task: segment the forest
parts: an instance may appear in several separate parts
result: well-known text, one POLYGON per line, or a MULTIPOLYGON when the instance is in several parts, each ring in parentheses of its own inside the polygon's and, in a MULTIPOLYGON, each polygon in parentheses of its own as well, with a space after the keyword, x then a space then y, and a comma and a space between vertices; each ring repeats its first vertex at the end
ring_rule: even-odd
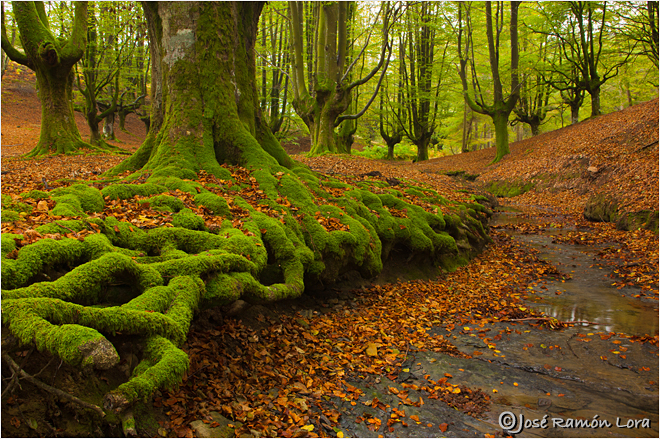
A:
MULTIPOLYGON (((500 414, 516 412, 523 416, 601 419, 596 436, 658 434, 658 2, 599 2, 48 2, 2 2, 2 413, 3 436, 309 437, 508 436, 517 429, 500 414), (626 428, 614 422, 622 416, 640 421, 626 428)), ((591 424, 578 424, 586 430, 533 430, 542 436, 583 434, 591 424)))

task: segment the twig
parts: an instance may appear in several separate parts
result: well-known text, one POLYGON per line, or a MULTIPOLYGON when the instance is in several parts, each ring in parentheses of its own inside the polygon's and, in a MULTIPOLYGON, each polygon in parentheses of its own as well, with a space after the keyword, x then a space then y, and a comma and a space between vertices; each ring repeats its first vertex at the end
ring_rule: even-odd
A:
POLYGON ((14 372, 19 374, 24 379, 36 386, 40 388, 83 407, 89 409, 93 410, 98 413, 101 417, 105 417, 105 412, 99 407, 93 404, 88 403, 76 397, 44 383, 30 375, 20 368, 8 354, 2 354, 2 357, 14 372))
MULTIPOLYGON (((554 318, 546 317, 530 317, 532 318, 513 319, 505 320, 510 322, 535 320, 548 321, 555 320, 554 318)), ((584 321, 562 321, 556 320, 560 324, 583 324, 598 325, 600 324, 596 322, 584 321)))
POLYGON ((72 232, 77 237, 78 235, 76 231, 61 224, 56 221, 54 221, 56 225, 72 232))
POLYGON ((658 140, 657 140, 652 141, 652 142, 637 149, 635 152, 638 152, 650 147, 655 144, 658 143, 658 140))

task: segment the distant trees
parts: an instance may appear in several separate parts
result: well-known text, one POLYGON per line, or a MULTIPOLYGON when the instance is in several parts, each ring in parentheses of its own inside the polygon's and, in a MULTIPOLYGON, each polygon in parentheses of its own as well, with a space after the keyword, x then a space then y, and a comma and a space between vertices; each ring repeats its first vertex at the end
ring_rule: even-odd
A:
POLYGON ((620 26, 607 23, 608 3, 604 2, 572 1, 541 5, 539 10, 545 16, 550 27, 549 33, 555 39, 558 50, 558 57, 549 65, 556 78, 555 88, 564 92, 566 102, 571 105, 572 113, 576 115, 584 90, 591 95, 591 117, 601 114, 601 90, 604 83, 617 75, 620 67, 627 63, 634 54, 636 43, 625 38, 617 38, 615 30, 620 26), (618 54, 616 59, 606 57, 613 53, 618 54), (616 47, 611 43, 616 41, 616 47))
MULTIPOLYGON (((541 124, 551 129, 563 124, 563 110, 570 107, 571 123, 577 123, 583 106, 594 116, 657 95, 658 37, 658 2, 588 2, 582 1, 533 3, 483 2, 384 2, 376 5, 356 2, 269 2, 261 15, 255 44, 258 100, 263 120, 274 134, 283 139, 293 122, 309 128, 313 154, 350 153, 355 137, 370 141, 380 131, 392 157, 395 141, 416 145, 418 161, 428 158, 430 145, 440 142, 448 146, 447 151, 469 151, 491 142, 494 133, 497 161, 507 153, 510 125, 526 124, 533 135, 539 133, 541 124)), ((20 2, 10 7, 3 3, 2 73, 11 59, 37 70, 40 91, 53 86, 63 92, 39 94, 46 108, 60 107, 73 98, 88 120, 91 144, 104 146, 113 137, 117 119, 122 130, 128 113, 136 113, 148 126, 151 122, 147 98, 150 75, 152 49, 146 40, 147 26, 139 3, 100 2, 89 5, 88 19, 79 14, 86 8, 73 2, 32 3, 20 2), (45 80, 46 71, 68 67, 72 70, 69 76, 57 72, 55 82, 45 80)), ((85 146, 67 110, 45 110, 43 140, 32 153, 69 152, 85 146)))
POLYGON ((259 31, 257 52, 258 56, 257 62, 261 71, 257 78, 261 80, 260 91, 260 105, 263 116, 266 120, 272 132, 277 135, 283 127, 289 102, 289 84, 291 59, 290 42, 290 27, 286 19, 287 7, 284 2, 272 2, 265 6, 260 18, 261 24, 259 31))
POLYGON ((487 1, 485 12, 489 59, 493 90, 492 104, 487 104, 482 89, 481 82, 477 74, 476 60, 474 55, 472 5, 459 3, 459 23, 458 48, 460 59, 460 73, 465 101, 473 111, 490 116, 495 127, 496 143, 496 156, 492 162, 496 162, 509 153, 508 132, 508 119, 519 97, 518 63, 519 59, 518 38, 518 14, 519 2, 511 2, 509 31, 510 37, 510 78, 509 93, 505 95, 500 69, 500 40, 504 27, 504 14, 505 10, 503 2, 496 2, 495 14, 493 15, 492 2, 487 1), (471 80, 471 90, 468 84, 468 74, 471 80), (463 36, 465 36, 465 46, 463 46, 463 36))
POLYGON ((445 64, 448 54, 449 40, 439 41, 436 37, 439 19, 438 5, 430 2, 408 4, 403 33, 403 39, 400 43, 400 71, 403 88, 403 104, 406 117, 400 122, 406 136, 417 148, 417 161, 423 161, 429 158, 428 148, 435 131, 436 118, 438 113, 438 96, 443 78, 445 64), (437 67, 438 57, 440 62, 437 67))
POLYGON ((90 143, 94 145, 105 145, 103 138, 115 141, 114 124, 118 116, 120 129, 124 129, 124 124, 126 115, 137 111, 143 102, 146 95, 146 81, 144 57, 144 49, 145 29, 140 8, 134 2, 108 2, 99 4, 98 10, 95 3, 90 4, 89 10, 87 47, 81 61, 82 73, 77 76, 78 89, 85 99, 84 111, 90 131, 90 143), (100 135, 99 124, 104 121, 103 136, 100 135), (131 103, 123 103, 126 96, 132 96, 131 103))
POLYGON ((394 12, 388 3, 382 3, 378 16, 382 25, 382 42, 377 64, 364 77, 353 80, 349 79, 358 60, 364 53, 366 46, 353 58, 352 42, 348 38, 351 2, 326 2, 307 6, 302 2, 289 2, 289 14, 291 29, 293 58, 292 71, 292 84, 294 92, 293 106, 298 114, 309 128, 312 144, 311 154, 347 152, 345 146, 337 141, 335 130, 343 121, 357 118, 364 114, 375 98, 378 88, 360 112, 348 115, 343 113, 349 108, 354 89, 364 84, 381 71, 379 83, 382 81, 391 52, 391 46, 389 42, 389 30, 394 12))
POLYGON ((79 2, 75 3, 75 16, 71 30, 67 38, 57 38, 51 30, 43 2, 12 2, 12 8, 18 28, 22 48, 22 52, 15 47, 8 38, 5 25, 4 7, 2 11, 2 48, 10 59, 33 70, 36 74, 42 109, 41 131, 39 142, 27 156, 33 156, 48 153, 70 153, 90 145, 83 142, 74 119, 72 101, 74 76, 73 71, 74 66, 82 57, 86 48, 87 32, 87 2, 79 2))

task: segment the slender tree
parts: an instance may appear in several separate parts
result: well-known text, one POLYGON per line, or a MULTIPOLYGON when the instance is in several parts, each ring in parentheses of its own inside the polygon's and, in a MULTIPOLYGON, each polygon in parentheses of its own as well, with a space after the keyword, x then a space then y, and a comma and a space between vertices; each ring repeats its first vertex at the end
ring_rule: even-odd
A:
POLYGON ((560 51, 561 64, 557 61, 552 64, 552 70, 562 76, 561 82, 566 82, 567 77, 572 79, 567 86, 560 86, 560 89, 572 89, 571 96, 577 99, 579 89, 588 92, 591 98, 591 117, 601 114, 600 94, 603 84, 618 74, 619 68, 628 62, 636 51, 636 41, 617 37, 617 32, 607 32, 608 26, 606 19, 608 15, 607 2, 572 1, 558 4, 540 6, 542 12, 547 19, 560 51))
POLYGON ((460 68, 459 72, 462 82, 464 98, 471 109, 476 112, 490 116, 495 127, 496 147, 496 155, 492 163, 497 162, 509 153, 508 128, 508 119, 519 97, 518 63, 519 59, 518 40, 518 10, 520 2, 512 1, 510 9, 510 22, 509 26, 511 54, 510 59, 510 93, 505 97, 500 70, 500 38, 504 28, 504 2, 496 2, 496 8, 494 17, 492 11, 492 2, 488 1, 486 5, 486 31, 488 43, 489 62, 493 86, 493 104, 486 104, 476 72, 475 61, 472 39, 471 5, 459 3, 459 23, 458 48, 460 59, 460 68), (472 97, 468 85, 468 69, 471 73, 472 85, 472 97), (465 46, 463 46, 464 31, 466 37, 465 46), (493 27, 493 17, 495 22, 493 27))
POLYGON ((293 106, 310 130, 312 143, 311 154, 319 154, 330 152, 346 152, 338 141, 334 129, 346 120, 356 119, 363 115, 374 100, 385 73, 391 52, 389 41, 389 29, 393 10, 385 2, 379 15, 382 20, 382 46, 378 64, 364 77, 348 82, 350 74, 358 59, 347 62, 347 48, 349 43, 347 35, 348 2, 328 2, 320 4, 316 24, 314 60, 310 64, 308 51, 307 74, 313 71, 311 84, 308 88, 309 76, 305 75, 303 43, 305 34, 309 37, 309 27, 303 32, 303 2, 289 2, 289 8, 293 53, 292 78, 294 93, 293 106), (371 98, 362 110, 354 114, 343 114, 350 106, 353 90, 373 78, 382 69, 379 81, 371 98))
POLYGON ((549 43, 548 45, 548 35, 542 35, 540 40, 535 40, 533 35, 529 35, 524 40, 521 48, 523 54, 529 55, 531 65, 521 73, 522 78, 520 82, 520 97, 516 106, 513 110, 516 116, 516 121, 530 126, 533 136, 539 135, 540 130, 540 126, 548 114, 549 106, 548 108, 552 88, 549 81, 543 76, 542 66, 547 63, 549 43), (536 49, 536 53, 529 53, 536 49))
POLYGON ((12 7, 17 24, 21 43, 24 52, 19 51, 11 43, 7 35, 3 9, 2 24, 2 48, 10 59, 33 70, 36 74, 42 111, 40 139, 34 149, 26 155, 33 156, 49 153, 72 153, 81 148, 91 148, 89 144, 83 142, 75 122, 72 102, 74 74, 73 67, 81 58, 85 51, 87 36, 87 2, 76 2, 74 23, 69 37, 65 39, 57 38, 51 31, 43 2, 12 2, 12 7))

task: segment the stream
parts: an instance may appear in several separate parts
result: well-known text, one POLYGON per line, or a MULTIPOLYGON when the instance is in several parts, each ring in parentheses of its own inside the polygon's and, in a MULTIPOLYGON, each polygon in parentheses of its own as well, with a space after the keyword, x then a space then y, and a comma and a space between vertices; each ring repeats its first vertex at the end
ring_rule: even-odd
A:
MULTIPOLYGON (((528 305, 562 321, 587 321, 593 323, 556 330, 531 325, 527 322, 487 324, 482 328, 457 328, 450 332, 440 328, 432 330, 450 339, 459 350, 474 357, 463 359, 432 352, 417 352, 409 363, 409 372, 393 382, 383 378, 374 382, 359 380, 349 383, 365 391, 363 406, 356 408, 341 402, 337 403, 345 413, 341 426, 347 436, 368 437, 481 437, 485 435, 524 437, 658 437, 658 345, 633 340, 630 336, 658 335, 658 300, 639 296, 639 289, 631 287, 617 289, 607 270, 599 267, 594 259, 601 247, 553 243, 553 236, 566 233, 568 229, 554 228, 539 234, 523 234, 506 230, 511 237, 539 251, 539 257, 554 265, 562 273, 570 273, 572 279, 564 280, 547 278, 528 293, 528 305), (441 377, 450 373, 452 383, 479 389, 491 396, 492 405, 483 418, 476 419, 435 400, 428 400, 419 407, 406 407, 407 416, 417 415, 421 422, 406 426, 395 424, 392 432, 384 428, 374 431, 364 423, 355 424, 356 416, 378 416, 378 411, 368 405, 375 398, 387 407, 397 407, 397 398, 388 391, 388 387, 400 387, 402 383, 425 385, 427 376, 441 377), (484 331, 497 336, 496 351, 481 339, 484 331), (438 429, 440 423, 447 423, 446 432, 438 429)), ((518 222, 531 222, 513 212, 496 214, 491 224, 498 226, 518 222)), ((412 400, 423 394, 410 390, 412 400)))

